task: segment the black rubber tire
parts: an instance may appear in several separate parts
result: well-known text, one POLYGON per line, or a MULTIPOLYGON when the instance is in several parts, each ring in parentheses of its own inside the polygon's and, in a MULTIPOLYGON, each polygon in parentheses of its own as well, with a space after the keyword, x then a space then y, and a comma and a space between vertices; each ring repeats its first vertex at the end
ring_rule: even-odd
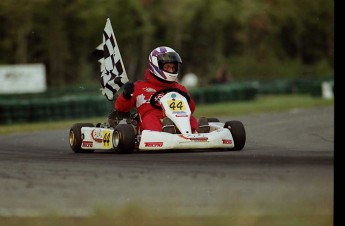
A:
POLYGON ((229 121, 225 122, 224 127, 229 129, 233 137, 235 147, 231 150, 234 150, 238 151, 242 150, 245 145, 246 141, 246 134, 244 126, 242 122, 233 120, 234 121, 229 121))
POLYGON ((93 150, 88 149, 86 150, 81 148, 81 146, 83 139, 81 132, 81 128, 84 127, 93 127, 95 126, 91 123, 76 123, 70 128, 69 139, 70 146, 72 150, 76 153, 91 153, 95 151, 93 150))
POLYGON ((219 122, 221 121, 217 118, 207 118, 208 122, 219 122))
POLYGON ((120 154, 130 154, 134 152, 135 140, 136 133, 135 130, 131 124, 118 124, 115 128, 113 134, 113 144, 114 146, 120 154), (116 143, 118 143, 117 146, 116 145, 115 147, 116 143))

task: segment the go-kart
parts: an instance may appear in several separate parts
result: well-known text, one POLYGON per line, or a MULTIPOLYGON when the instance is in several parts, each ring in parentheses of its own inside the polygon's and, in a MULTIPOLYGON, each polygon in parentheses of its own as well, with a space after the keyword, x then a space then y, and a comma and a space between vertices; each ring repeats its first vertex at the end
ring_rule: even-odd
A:
POLYGON ((69 141, 71 149, 76 153, 84 153, 93 152, 96 150, 113 150, 119 153, 133 153, 135 149, 140 151, 151 150, 169 150, 182 149, 186 150, 205 149, 215 149, 242 150, 245 144, 246 138, 246 134, 244 126, 241 121, 228 121, 224 123, 220 122, 217 118, 207 118, 210 129, 205 133, 192 132, 190 122, 191 111, 186 98, 180 90, 175 88, 167 88, 158 91, 151 96, 150 103, 153 107, 162 109, 166 117, 170 118, 176 128, 176 133, 146 130, 140 131, 140 121, 136 113, 132 114, 129 112, 112 112, 112 120, 107 123, 99 123, 95 126, 91 123, 76 123, 70 128, 69 141))

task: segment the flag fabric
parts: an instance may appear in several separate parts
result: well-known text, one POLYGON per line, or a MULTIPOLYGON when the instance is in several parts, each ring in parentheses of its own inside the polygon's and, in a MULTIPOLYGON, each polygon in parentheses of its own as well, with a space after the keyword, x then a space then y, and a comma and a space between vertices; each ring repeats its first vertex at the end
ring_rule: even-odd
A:
POLYGON ((103 42, 93 51, 93 55, 97 58, 99 63, 101 64, 100 69, 101 74, 100 77, 100 82, 102 87, 101 90, 103 95, 105 95, 108 100, 113 101, 115 93, 119 90, 122 85, 128 81, 128 79, 123 63, 119 49, 116 40, 111 24, 110 20, 108 17, 103 33, 103 42))

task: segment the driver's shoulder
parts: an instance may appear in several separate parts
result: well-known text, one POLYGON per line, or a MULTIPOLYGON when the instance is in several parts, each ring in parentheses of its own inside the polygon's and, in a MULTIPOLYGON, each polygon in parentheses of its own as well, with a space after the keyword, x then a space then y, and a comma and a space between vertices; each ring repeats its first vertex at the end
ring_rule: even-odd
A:
POLYGON ((173 87, 176 88, 177 88, 183 91, 187 91, 187 88, 181 84, 177 82, 175 82, 173 87))
POLYGON ((139 80, 134 83, 136 87, 142 87, 147 85, 147 82, 140 80, 139 80))

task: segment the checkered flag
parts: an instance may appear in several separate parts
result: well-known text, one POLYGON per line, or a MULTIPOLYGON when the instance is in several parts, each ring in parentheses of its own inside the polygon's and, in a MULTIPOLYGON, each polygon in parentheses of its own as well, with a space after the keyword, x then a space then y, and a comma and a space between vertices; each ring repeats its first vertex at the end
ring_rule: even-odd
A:
POLYGON ((108 17, 103 33, 103 42, 93 51, 93 55, 97 58, 99 63, 101 64, 100 69, 101 73, 100 78, 100 82, 102 87, 101 90, 103 95, 105 95, 108 100, 113 101, 115 93, 119 90, 122 85, 128 81, 128 78, 124 67, 119 49, 116 40, 111 24, 110 20, 108 17))

